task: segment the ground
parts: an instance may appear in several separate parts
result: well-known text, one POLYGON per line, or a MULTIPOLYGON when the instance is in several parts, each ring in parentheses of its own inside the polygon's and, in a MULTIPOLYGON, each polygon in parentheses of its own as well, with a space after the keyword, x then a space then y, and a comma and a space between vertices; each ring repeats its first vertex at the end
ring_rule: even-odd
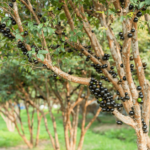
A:
MULTIPOLYGON (((83 150, 114 150, 118 149, 125 150, 137 150, 136 142, 136 138, 134 130, 130 127, 125 125, 120 126, 116 125, 114 116, 101 114, 99 117, 100 117, 101 121, 101 123, 100 123, 96 121, 95 122, 88 131, 85 136, 84 144, 83 146, 83 150)), ((7 130, 6 126, 1 117, 0 119, 1 124, 0 127, 0 150, 28 150, 27 146, 24 143, 18 134, 16 130, 12 133, 11 133, 7 130)), ((45 130, 44 124, 42 121, 41 127, 40 138, 40 142, 37 148, 31 149, 34 150, 52 150, 51 144, 47 134, 45 130)), ((65 150, 65 146, 63 129, 62 122, 60 114, 55 114, 55 115, 57 122, 57 126, 59 139, 61 147, 61 150, 65 150)), ((24 112, 23 111, 22 116, 27 137, 29 137, 29 133, 28 133, 26 113, 24 112)), ((48 122, 51 132, 52 128, 50 118, 48 118, 48 122)), ((80 116, 78 133, 81 133, 80 132, 80 124, 82 116, 80 116)), ((88 117, 88 121, 93 117, 89 113, 88 117)), ((80 135, 78 134, 78 141, 80 135)), ((36 130, 36 125, 35 124, 35 128, 36 130)), ((35 129, 34 133, 36 133, 35 129)), ((36 123, 36 118, 35 121, 36 123)))

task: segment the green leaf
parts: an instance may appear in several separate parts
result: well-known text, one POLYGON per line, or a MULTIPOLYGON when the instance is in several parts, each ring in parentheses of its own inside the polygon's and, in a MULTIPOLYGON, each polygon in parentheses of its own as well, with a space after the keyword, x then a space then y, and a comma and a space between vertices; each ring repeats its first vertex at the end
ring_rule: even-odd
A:
POLYGON ((47 28, 46 27, 42 29, 44 30, 42 31, 47 32, 47 28))
POLYGON ((20 40, 23 41, 23 37, 19 34, 16 34, 16 40, 20 40))
POLYGON ((6 24, 8 26, 12 25, 11 24, 11 20, 8 20, 6 24))
POLYGON ((40 50, 39 49, 38 54, 47 54, 49 52, 45 50, 40 50))
POLYGON ((148 5, 150 5, 150 1, 149 0, 145 0, 145 3, 148 5))
POLYGON ((48 30, 48 34, 51 35, 54 33, 55 29, 53 29, 49 27, 47 28, 48 30))
POLYGON ((145 4, 145 2, 140 2, 138 8, 141 9, 145 4))
POLYGON ((64 13, 60 15, 60 20, 64 20, 66 17, 64 13))
POLYGON ((38 27, 40 30, 43 26, 43 24, 39 24, 38 27))
POLYGON ((37 54, 37 57, 43 61, 44 61, 44 55, 40 54, 37 54))

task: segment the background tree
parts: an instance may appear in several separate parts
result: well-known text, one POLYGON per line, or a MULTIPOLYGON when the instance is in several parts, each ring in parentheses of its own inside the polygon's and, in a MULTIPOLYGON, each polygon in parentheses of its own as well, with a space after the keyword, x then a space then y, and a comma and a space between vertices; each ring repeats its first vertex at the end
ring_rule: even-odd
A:
POLYGON ((55 117, 52 110, 54 104, 60 105, 60 111, 61 111, 64 129, 65 139, 67 147, 66 149, 75 149, 77 144, 77 132, 78 126, 79 112, 81 104, 83 109, 82 111, 83 115, 82 120, 82 124, 80 142, 77 149, 81 149, 83 144, 84 138, 86 132, 99 114, 102 108, 95 110, 94 116, 89 123, 85 127, 87 111, 87 107, 91 105, 95 100, 95 98, 91 99, 89 92, 86 97, 85 94, 81 94, 84 92, 84 88, 79 85, 76 87, 72 86, 67 82, 63 80, 58 77, 51 75, 46 71, 42 72, 41 73, 35 70, 33 73, 29 73, 24 69, 19 70, 18 62, 16 61, 11 64, 12 65, 5 64, 2 68, 0 75, 1 81, 0 80, 1 102, 0 111, 8 120, 14 124, 19 134, 30 149, 31 148, 37 146, 39 142, 40 126, 43 117, 45 126, 53 147, 55 149, 60 149, 59 139, 55 117), (27 121, 30 138, 29 141, 24 129, 25 124, 21 116, 22 111, 21 106, 25 106, 27 117, 27 121), (54 133, 54 138, 52 132, 49 128, 47 122, 47 116, 45 115, 49 112, 50 119, 51 117, 54 133), (48 107, 49 111, 45 113, 40 107, 42 104, 48 107), (34 129, 37 124, 37 134, 34 129), (35 121, 35 114, 37 118, 35 121))

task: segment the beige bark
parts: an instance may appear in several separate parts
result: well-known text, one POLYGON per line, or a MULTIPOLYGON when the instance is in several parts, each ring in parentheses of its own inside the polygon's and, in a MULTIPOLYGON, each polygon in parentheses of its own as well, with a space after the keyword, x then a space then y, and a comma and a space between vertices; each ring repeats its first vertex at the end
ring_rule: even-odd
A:
POLYGON ((149 35, 150 33, 150 21, 149 23, 150 19, 150 15, 149 14, 145 14, 144 16, 146 21, 148 22, 147 24, 149 35))
POLYGON ((1 116, 5 122, 7 126, 7 128, 10 132, 14 132, 15 128, 15 124, 7 117, 5 117, 2 113, 1 116))

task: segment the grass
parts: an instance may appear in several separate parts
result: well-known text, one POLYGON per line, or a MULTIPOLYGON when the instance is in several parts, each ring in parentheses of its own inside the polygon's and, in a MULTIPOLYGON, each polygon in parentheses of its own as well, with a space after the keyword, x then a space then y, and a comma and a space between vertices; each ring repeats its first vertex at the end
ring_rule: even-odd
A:
MULTIPOLYGON (((135 150, 137 149, 136 142, 136 137, 134 132, 131 128, 127 129, 123 128, 119 129, 111 129, 111 124, 112 126, 115 122, 114 118, 111 116, 104 115, 106 116, 101 116, 100 118, 102 121, 102 123, 98 123, 96 120, 94 123, 91 127, 87 132, 85 136, 83 148, 83 150, 113 150, 120 149, 125 150, 130 149, 135 150), (110 126, 110 130, 103 131, 103 130, 95 132, 94 129, 95 127, 106 126, 104 125, 110 126)), ((0 123, 1 121, 0 130, 0 147, 4 147, 9 149, 9 147, 13 147, 24 143, 22 139, 19 135, 16 130, 12 133, 8 131, 5 123, 1 117, 0 118, 0 123)), ((61 146, 61 150, 65 150, 64 132, 62 120, 60 114, 55 114, 57 124, 57 128, 59 139, 60 144, 61 146)), ((48 140, 50 141, 47 132, 46 132, 43 120, 42 119, 41 125, 40 136, 40 140, 48 140)), ((27 120, 26 112, 22 111, 21 117, 24 125, 24 129, 27 137, 29 138, 29 134, 27 120)), ((52 123, 50 118, 47 114, 48 124, 50 131, 53 131, 52 123)), ((52 150, 50 142, 47 145, 46 143, 42 149, 43 150, 52 150)), ((37 127, 36 120, 36 116, 35 114, 34 135, 36 134, 36 125, 37 127)), ((79 142, 80 132, 80 128, 78 128, 77 142, 78 140, 79 142)), ((92 117, 90 114, 88 118, 89 121, 92 117)), ((35 150, 39 150, 38 146, 37 148, 32 149, 35 150)), ((52 133, 54 136, 53 132, 52 133)))

